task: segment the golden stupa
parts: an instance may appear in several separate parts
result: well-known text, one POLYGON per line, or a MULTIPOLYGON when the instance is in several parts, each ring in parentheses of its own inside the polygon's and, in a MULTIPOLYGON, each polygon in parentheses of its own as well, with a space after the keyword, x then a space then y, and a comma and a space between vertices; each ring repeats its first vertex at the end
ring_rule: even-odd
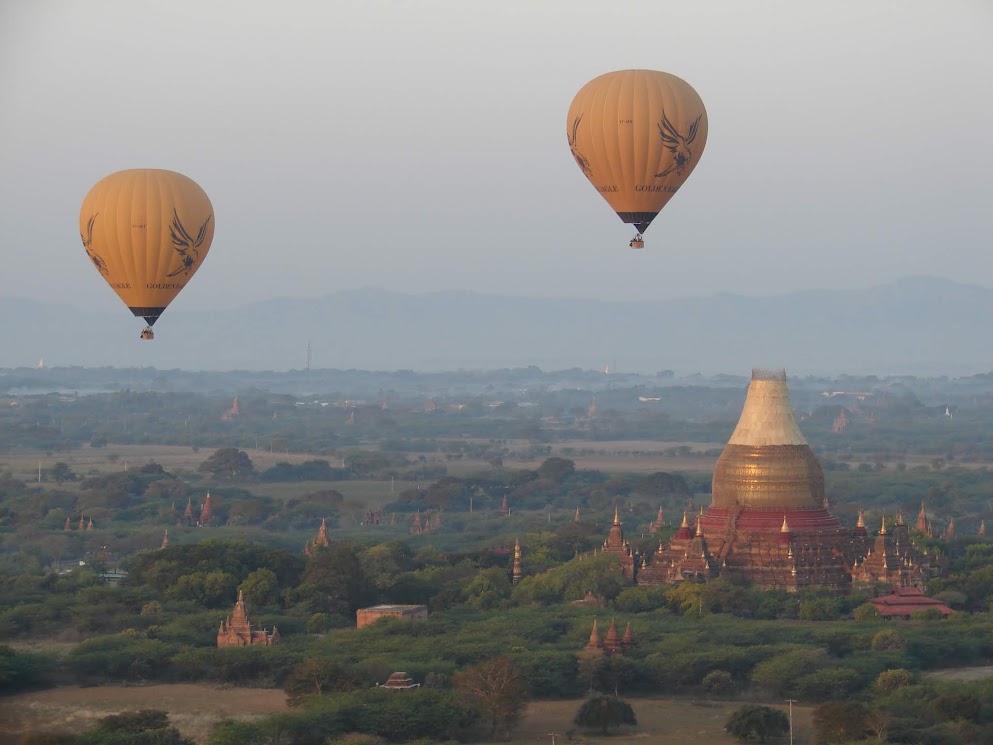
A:
POLYGON ((821 467, 796 423, 787 388, 785 371, 754 370, 739 421, 715 467, 712 484, 713 506, 732 509, 736 507, 767 510, 820 509, 824 506, 824 479, 821 467))
POLYGON ((856 529, 844 529, 826 507, 823 470, 798 427, 791 404, 784 371, 754 370, 740 418, 716 464, 713 477, 711 506, 701 511, 692 527, 685 511, 679 531, 648 557, 635 557, 636 584, 646 586, 705 580, 726 575, 742 578, 762 588, 796 591, 807 586, 842 592, 852 586, 871 587, 881 583, 897 586, 919 586, 936 571, 930 560, 911 545, 907 526, 899 519, 891 532, 882 529, 874 541, 868 536, 861 513, 856 529))

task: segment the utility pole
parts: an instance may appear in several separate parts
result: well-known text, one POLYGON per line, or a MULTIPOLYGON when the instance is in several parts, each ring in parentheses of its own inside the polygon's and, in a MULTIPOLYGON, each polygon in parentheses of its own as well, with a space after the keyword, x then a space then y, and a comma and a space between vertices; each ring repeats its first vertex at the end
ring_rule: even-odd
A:
POLYGON ((793 745, 793 716, 792 712, 793 704, 798 702, 792 699, 788 699, 787 701, 789 708, 789 725, 790 745, 793 745))

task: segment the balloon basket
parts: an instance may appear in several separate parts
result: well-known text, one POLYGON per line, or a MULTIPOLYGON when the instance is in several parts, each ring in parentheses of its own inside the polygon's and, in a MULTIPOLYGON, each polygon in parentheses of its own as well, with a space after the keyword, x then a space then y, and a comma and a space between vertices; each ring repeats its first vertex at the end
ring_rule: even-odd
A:
POLYGON ((154 334, 151 327, 146 327, 142 331, 140 335, 140 340, 154 340, 154 334))
POLYGON ((631 240, 629 244, 630 248, 637 249, 644 249, 645 243, 643 238, 639 233, 631 240))

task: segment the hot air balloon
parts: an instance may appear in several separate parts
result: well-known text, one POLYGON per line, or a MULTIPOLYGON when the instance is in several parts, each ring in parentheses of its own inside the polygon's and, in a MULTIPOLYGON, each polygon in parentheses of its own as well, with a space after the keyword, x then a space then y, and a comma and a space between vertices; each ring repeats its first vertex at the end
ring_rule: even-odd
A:
POLYGON ((707 116, 702 100, 688 83, 669 73, 647 70, 624 70, 603 74, 582 87, 571 103, 567 119, 567 136, 570 149, 578 166, 623 222, 634 224, 638 232, 629 245, 633 248, 644 248, 643 233, 696 167, 706 143, 708 129, 707 116))
POLYGON ((205 192, 191 179, 179 173, 157 169, 132 169, 114 173, 98 181, 85 196, 80 211, 80 233, 85 251, 92 264, 135 316, 143 317, 147 325, 140 335, 140 339, 153 339, 152 326, 201 265, 209 250, 214 232, 213 208, 205 192))

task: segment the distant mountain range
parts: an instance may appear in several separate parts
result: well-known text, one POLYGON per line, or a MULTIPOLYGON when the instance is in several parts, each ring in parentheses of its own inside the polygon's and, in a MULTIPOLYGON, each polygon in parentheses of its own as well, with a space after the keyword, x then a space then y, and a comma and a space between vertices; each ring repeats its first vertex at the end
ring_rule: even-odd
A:
POLYGON ((784 367, 792 374, 869 374, 964 375, 993 370, 993 347, 990 343, 993 290, 930 277, 913 277, 869 289, 853 291, 802 291, 765 298, 722 294, 703 298, 634 302, 525 298, 454 291, 415 295, 372 289, 345 291, 314 299, 275 299, 207 313, 171 309, 157 326, 155 342, 138 341, 141 324, 109 297, 107 311, 87 312, 65 305, 14 298, 0 299, 0 367, 33 366, 42 357, 47 365, 97 367, 153 366, 165 370, 303 370, 310 342, 313 368, 428 371, 538 366, 545 370, 614 368, 620 371, 746 374, 753 367, 784 367))

